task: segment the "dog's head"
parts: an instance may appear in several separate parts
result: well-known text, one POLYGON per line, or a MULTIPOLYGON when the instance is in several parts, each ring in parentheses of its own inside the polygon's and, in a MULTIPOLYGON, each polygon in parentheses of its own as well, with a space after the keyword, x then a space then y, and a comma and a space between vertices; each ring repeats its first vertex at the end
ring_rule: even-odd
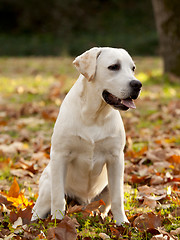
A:
POLYGON ((110 48, 106 47, 104 48, 93 48, 88 51, 77 57, 73 63, 81 74, 91 83, 95 85, 96 89, 106 103, 119 110, 127 110, 130 108, 135 108, 135 103, 132 101, 138 97, 142 86, 141 82, 135 78, 134 73, 135 69, 135 65, 132 59, 128 53, 124 49, 110 48))

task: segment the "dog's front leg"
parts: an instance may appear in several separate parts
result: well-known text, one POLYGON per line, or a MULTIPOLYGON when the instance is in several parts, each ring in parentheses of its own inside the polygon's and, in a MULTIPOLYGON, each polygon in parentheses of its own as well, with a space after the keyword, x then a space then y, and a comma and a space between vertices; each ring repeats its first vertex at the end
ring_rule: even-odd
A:
POLYGON ((61 219, 64 217, 65 211, 65 195, 64 190, 67 165, 66 159, 61 153, 53 151, 51 153, 51 159, 50 163, 51 169, 51 214, 53 219, 61 219))
POLYGON ((110 194, 111 202, 111 209, 115 220, 117 225, 119 225, 123 223, 124 222, 128 222, 128 220, 125 214, 124 207, 124 154, 125 153, 121 152, 120 157, 114 157, 116 158, 110 160, 107 165, 108 177, 108 182, 110 194))

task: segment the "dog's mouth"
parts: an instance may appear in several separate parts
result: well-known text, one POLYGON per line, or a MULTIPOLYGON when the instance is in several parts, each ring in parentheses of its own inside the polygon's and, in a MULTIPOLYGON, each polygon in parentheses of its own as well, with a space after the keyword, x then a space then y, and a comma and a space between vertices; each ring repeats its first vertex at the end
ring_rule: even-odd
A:
POLYGON ((120 99, 107 91, 108 90, 104 90, 102 94, 103 98, 104 99, 106 103, 114 107, 115 109, 122 110, 126 111, 127 110, 130 108, 135 109, 136 107, 132 98, 131 97, 124 99, 120 99))

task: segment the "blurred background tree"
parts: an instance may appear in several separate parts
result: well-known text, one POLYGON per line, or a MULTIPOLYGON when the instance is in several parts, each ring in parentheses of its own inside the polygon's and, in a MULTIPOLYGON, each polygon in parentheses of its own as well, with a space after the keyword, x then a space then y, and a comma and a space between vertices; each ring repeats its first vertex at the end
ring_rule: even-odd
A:
POLYGON ((164 68, 165 72, 168 72, 178 76, 180 76, 180 15, 180 1, 178 0, 152 0, 153 4, 156 21, 160 44, 160 51, 164 61, 164 68))

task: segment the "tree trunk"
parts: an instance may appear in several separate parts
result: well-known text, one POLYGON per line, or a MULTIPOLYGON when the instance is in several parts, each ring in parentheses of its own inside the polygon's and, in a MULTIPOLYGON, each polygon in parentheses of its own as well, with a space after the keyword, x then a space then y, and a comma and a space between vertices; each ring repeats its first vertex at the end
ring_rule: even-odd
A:
POLYGON ((160 48, 160 52, 163 58, 164 62, 164 70, 165 72, 173 74, 173 75, 180 76, 180 15, 180 0, 152 0, 157 27, 157 31, 159 36, 160 48))

